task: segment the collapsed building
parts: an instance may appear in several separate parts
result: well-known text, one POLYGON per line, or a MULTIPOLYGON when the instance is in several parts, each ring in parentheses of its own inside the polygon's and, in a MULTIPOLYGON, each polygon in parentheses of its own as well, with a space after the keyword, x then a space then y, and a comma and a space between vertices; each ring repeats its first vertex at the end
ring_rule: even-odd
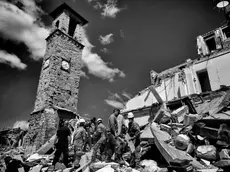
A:
MULTIPOLYGON (((217 153, 215 146, 222 151, 230 143, 227 138, 230 138, 230 110, 230 81, 228 75, 230 72, 229 63, 230 65, 230 27, 228 23, 218 28, 207 33, 197 37, 197 51, 199 57, 193 60, 189 59, 181 64, 158 73, 154 70, 150 71, 150 77, 151 85, 141 91, 134 97, 127 102, 125 107, 121 113, 125 116, 130 112, 135 113, 135 121, 140 125, 143 130, 141 136, 141 140, 146 140, 153 145, 153 149, 158 149, 162 157, 168 164, 176 159, 185 160, 191 160, 193 165, 200 169, 209 169, 218 167, 229 166, 227 159, 224 163, 222 159, 215 158, 206 162, 206 164, 196 160, 201 157, 193 157, 178 149, 172 140, 176 139, 182 133, 185 128, 190 131, 194 125, 202 125, 198 133, 211 141, 213 152, 217 153), (222 140, 220 133, 225 132, 226 138, 222 146, 216 145, 216 141, 220 143, 222 140), (210 161, 214 160, 217 161, 211 168, 210 161), (170 144, 175 145, 170 147, 170 144)), ((155 161, 160 158, 152 157, 155 161)))

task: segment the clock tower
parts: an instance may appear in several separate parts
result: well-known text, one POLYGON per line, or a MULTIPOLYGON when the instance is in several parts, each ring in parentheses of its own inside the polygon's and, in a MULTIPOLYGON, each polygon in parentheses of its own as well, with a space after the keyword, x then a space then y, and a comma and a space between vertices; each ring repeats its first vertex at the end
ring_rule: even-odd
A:
POLYGON ((58 127, 59 119, 71 119, 76 117, 77 113, 78 94, 79 88, 80 76, 82 64, 82 49, 85 47, 81 44, 82 40, 82 36, 83 26, 88 23, 87 21, 69 6, 65 3, 63 3, 54 10, 50 14, 53 19, 51 31, 50 35, 46 38, 47 44, 47 48, 45 53, 40 76, 34 110, 30 116, 30 129, 27 135, 24 145, 35 145, 37 149, 48 139, 54 135, 58 127))

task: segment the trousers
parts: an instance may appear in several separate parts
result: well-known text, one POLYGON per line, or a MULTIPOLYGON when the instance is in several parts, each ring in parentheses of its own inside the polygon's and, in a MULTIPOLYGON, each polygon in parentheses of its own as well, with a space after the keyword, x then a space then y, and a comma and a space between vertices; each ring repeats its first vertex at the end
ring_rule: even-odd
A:
POLYGON ((65 148, 57 148, 55 152, 53 161, 52 165, 55 165, 59 160, 62 153, 63 155, 63 162, 66 167, 68 166, 68 147, 63 147, 65 148))

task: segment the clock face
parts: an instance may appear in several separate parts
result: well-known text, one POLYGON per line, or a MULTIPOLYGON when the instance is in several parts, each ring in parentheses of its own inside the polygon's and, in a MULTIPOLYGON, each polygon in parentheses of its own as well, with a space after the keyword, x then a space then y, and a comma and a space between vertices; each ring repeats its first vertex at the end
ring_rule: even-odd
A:
POLYGON ((49 65, 49 59, 47 59, 44 64, 44 68, 48 67, 49 65))
POLYGON ((63 69, 68 70, 69 68, 70 67, 68 62, 66 61, 62 61, 62 65, 63 69))

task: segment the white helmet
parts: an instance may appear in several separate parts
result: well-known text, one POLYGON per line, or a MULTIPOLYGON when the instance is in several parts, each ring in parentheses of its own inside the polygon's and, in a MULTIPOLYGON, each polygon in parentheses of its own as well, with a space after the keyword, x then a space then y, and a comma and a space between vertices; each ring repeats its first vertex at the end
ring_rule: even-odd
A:
POLYGON ((131 112, 129 112, 128 115, 128 119, 134 118, 134 114, 131 112))
POLYGON ((85 123, 85 120, 83 119, 79 119, 79 123, 85 123))
POLYGON ((102 120, 103 119, 99 118, 97 119, 97 123, 102 122, 102 120))

